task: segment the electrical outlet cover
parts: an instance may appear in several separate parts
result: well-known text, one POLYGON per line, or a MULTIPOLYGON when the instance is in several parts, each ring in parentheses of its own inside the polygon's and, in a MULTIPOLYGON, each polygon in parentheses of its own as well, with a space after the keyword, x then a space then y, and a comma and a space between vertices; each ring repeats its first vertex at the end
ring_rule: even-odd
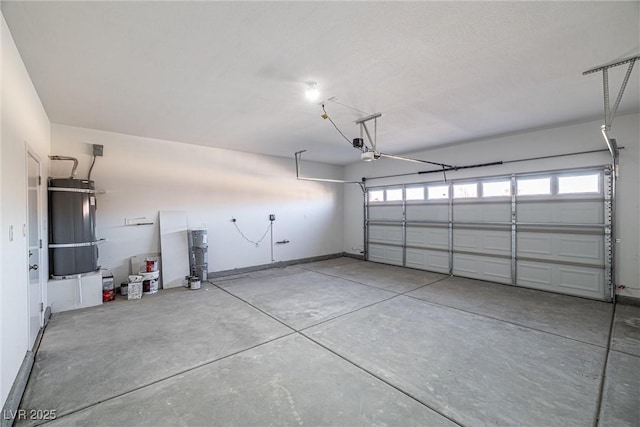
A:
POLYGON ((103 145, 95 144, 93 144, 93 152, 94 156, 103 156, 103 145))

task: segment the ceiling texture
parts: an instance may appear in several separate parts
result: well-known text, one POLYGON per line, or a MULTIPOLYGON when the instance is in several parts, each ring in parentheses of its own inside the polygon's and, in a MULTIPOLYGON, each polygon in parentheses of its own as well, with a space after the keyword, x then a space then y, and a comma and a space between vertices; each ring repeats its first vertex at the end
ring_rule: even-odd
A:
MULTIPOLYGON (((360 159, 360 152, 350 147, 322 115, 322 99, 329 115, 349 139, 359 136, 356 119, 378 112, 378 149, 390 153, 401 154, 454 143, 601 118, 603 117, 602 73, 582 76, 583 70, 640 53, 640 2, 330 2, 187 2, 114 2, 2 1, 2 11, 51 122, 140 136, 291 158, 294 152, 306 149, 305 160, 345 165, 360 159), (316 81, 321 94, 318 102, 307 101, 304 96, 307 81, 316 81)), ((640 111, 640 69, 634 70, 617 115, 640 111)), ((627 66, 609 70, 614 97, 627 66)))

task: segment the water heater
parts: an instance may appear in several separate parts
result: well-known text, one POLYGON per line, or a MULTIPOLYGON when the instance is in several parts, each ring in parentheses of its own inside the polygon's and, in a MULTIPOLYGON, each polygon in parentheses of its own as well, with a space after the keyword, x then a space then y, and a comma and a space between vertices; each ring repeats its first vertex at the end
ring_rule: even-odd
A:
POLYGON ((49 201, 49 257, 50 273, 52 277, 61 277, 91 272, 97 270, 97 260, 98 256, 96 235, 95 234, 96 202, 94 181, 70 178, 50 178, 48 187, 49 201))

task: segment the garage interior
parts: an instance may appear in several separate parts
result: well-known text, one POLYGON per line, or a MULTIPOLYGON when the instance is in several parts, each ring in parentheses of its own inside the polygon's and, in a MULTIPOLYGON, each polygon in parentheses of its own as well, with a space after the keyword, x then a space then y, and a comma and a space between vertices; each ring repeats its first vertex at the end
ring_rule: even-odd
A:
POLYGON ((2 0, 1 152, 0 387, 3 405, 2 426, 45 425, 640 425, 640 119, 640 2, 27 2, 2 0))

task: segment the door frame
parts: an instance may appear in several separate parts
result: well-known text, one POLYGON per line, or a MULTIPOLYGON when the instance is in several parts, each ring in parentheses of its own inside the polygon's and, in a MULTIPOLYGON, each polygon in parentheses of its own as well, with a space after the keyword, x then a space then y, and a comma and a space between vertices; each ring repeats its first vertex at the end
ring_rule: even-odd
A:
MULTIPOLYGON (((42 162, 41 158, 35 150, 25 140, 25 175, 26 179, 25 183, 26 205, 25 203, 26 223, 25 228, 27 267, 29 264, 29 252, 30 248, 29 241, 30 230, 29 225, 29 203, 28 199, 29 195, 29 163, 30 157, 37 163, 38 169, 39 183, 37 187, 37 229, 39 237, 38 254, 39 269, 38 284, 40 296, 39 325, 41 330, 44 323, 45 288, 44 284, 47 273, 43 268, 44 224, 45 220, 42 185, 42 162)), ((28 347, 30 351, 37 340, 37 333, 35 337, 31 336, 31 302, 32 292, 28 268, 27 271, 27 310, 28 320, 27 325, 28 347)))

